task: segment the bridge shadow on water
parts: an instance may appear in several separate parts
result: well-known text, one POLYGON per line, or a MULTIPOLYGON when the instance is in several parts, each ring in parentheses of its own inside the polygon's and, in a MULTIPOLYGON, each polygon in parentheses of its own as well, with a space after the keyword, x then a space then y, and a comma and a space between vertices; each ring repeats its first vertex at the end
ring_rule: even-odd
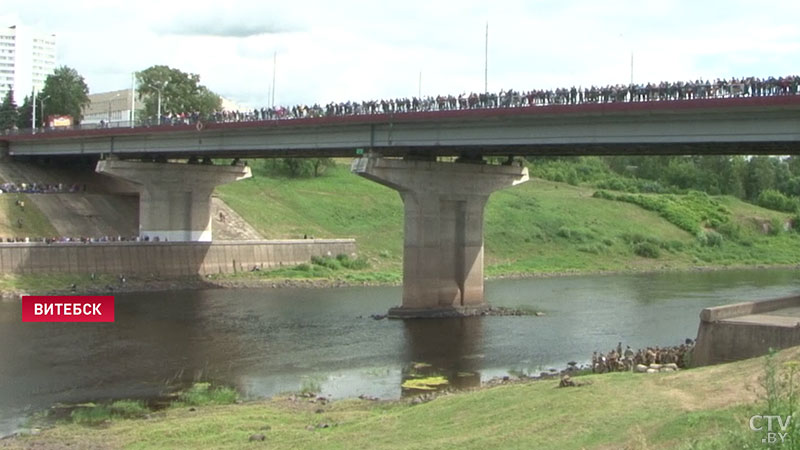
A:
POLYGON ((462 389, 480 386, 481 379, 479 371, 484 355, 482 354, 483 328, 482 317, 466 317, 461 318, 409 320, 403 321, 403 329, 406 343, 404 358, 407 362, 402 370, 402 395, 406 396, 451 388, 462 389))

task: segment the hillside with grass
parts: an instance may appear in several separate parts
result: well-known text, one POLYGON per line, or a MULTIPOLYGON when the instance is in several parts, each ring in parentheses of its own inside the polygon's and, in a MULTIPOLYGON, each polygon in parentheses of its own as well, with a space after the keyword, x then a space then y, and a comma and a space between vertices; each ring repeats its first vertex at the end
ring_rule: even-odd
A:
MULTIPOLYGON (((793 214, 760 207, 731 196, 712 196, 695 190, 682 193, 635 193, 599 187, 593 182, 562 182, 533 177, 528 183, 493 194, 488 203, 485 218, 485 254, 488 276, 574 272, 649 270, 676 270, 707 267, 796 264, 800 253, 800 235, 794 229, 793 214)), ((346 161, 341 161, 318 177, 296 178, 275 174, 259 163, 254 164, 254 178, 220 187, 216 193, 266 238, 351 237, 356 239, 361 254, 366 257, 372 270, 400 274, 402 257, 403 210, 401 199, 395 191, 349 173, 346 161)), ((336 276, 334 272, 324 271, 315 275, 336 276)), ((532 173, 539 174, 532 165, 532 173)))

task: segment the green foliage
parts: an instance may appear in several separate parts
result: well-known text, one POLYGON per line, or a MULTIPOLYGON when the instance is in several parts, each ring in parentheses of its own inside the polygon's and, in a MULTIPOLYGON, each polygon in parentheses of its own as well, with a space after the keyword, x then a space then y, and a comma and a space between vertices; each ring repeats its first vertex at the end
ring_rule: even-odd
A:
POLYGON ((757 205, 770 209, 792 213, 800 210, 800 200, 796 197, 789 197, 774 189, 765 189, 758 194, 757 205))
POLYGON ((33 108, 32 101, 30 96, 25 96, 23 103, 18 109, 17 120, 17 128, 22 129, 32 129, 32 124, 31 117, 32 119, 33 108))
POLYGON ((150 412, 144 402, 139 400, 119 400, 112 403, 110 407, 110 410, 113 416, 125 418, 141 418, 145 416, 150 412))
POLYGON ((44 88, 36 97, 37 105, 37 120, 41 127, 41 118, 45 119, 51 115, 70 115, 75 123, 79 124, 82 119, 82 112, 85 106, 90 103, 88 96, 89 90, 83 78, 75 69, 66 66, 62 66, 55 69, 54 73, 46 77, 44 88))
POLYGON ((649 258, 656 259, 660 257, 660 251, 658 246, 651 242, 644 241, 646 242, 639 242, 634 245, 634 253, 639 256, 649 258))
POLYGON ((293 178, 310 177, 317 177, 322 175, 329 167, 333 167, 335 164, 331 158, 273 158, 264 160, 263 166, 267 175, 278 176, 285 176, 293 178))
POLYGON ((200 84, 200 75, 188 73, 162 65, 156 65, 136 73, 139 98, 144 100, 145 116, 158 120, 157 116, 159 95, 161 99, 161 114, 199 113, 201 117, 206 117, 221 108, 221 98, 206 87, 200 84))
POLYGON ((16 127, 19 119, 19 114, 17 106, 14 100, 14 94, 13 89, 8 91, 2 102, 0 105, 0 132, 12 129, 16 127))
POLYGON ((699 244, 703 246, 712 247, 720 247, 724 240, 723 235, 713 230, 703 230, 698 232, 696 236, 699 244))
POLYGON ((299 392, 303 394, 317 394, 322 390, 320 381, 316 378, 304 376, 302 377, 299 392))
POLYGON ((312 264, 334 270, 346 269, 357 270, 362 270, 370 267, 366 258, 362 257, 355 259, 350 258, 348 255, 342 254, 338 254, 335 258, 314 256, 311 259, 312 264))
POLYGON ((731 213, 723 206, 703 192, 692 191, 685 195, 653 195, 615 194, 604 191, 596 191, 593 197, 633 203, 647 210, 656 212, 662 217, 687 232, 696 233, 705 225, 716 226, 728 221, 731 213))
POLYGON ((83 407, 79 407, 75 409, 70 413, 70 417, 73 422, 84 425, 98 425, 112 419, 112 412, 110 407, 102 405, 90 405, 83 407))
POLYGON ((181 392, 178 397, 179 404, 189 406, 215 405, 232 404, 238 399, 238 393, 233 389, 228 387, 220 386, 212 388, 210 383, 206 382, 194 383, 190 389, 181 392))
POLYGON ((581 243, 591 241, 594 237, 593 233, 589 230, 584 228, 578 227, 573 227, 561 226, 557 231, 557 235, 566 239, 573 242, 577 242, 581 243))
POLYGON ((780 218, 774 217, 770 220, 769 233, 770 235, 775 236, 781 234, 784 230, 784 221, 780 218))

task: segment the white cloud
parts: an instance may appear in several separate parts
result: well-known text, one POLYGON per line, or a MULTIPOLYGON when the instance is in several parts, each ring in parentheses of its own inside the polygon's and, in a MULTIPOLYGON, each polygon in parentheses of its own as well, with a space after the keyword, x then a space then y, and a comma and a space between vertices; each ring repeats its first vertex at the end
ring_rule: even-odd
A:
POLYGON ((0 25, 21 23, 58 34, 59 62, 75 68, 84 76, 93 92, 129 87, 131 72, 161 63, 201 75, 202 82, 215 91, 238 102, 258 106, 267 104, 272 83, 272 55, 278 53, 276 101, 282 104, 306 103, 416 95, 421 71, 423 94, 457 93, 483 90, 484 26, 489 21, 489 89, 526 89, 628 82, 630 75, 630 57, 634 52, 634 77, 636 82, 755 75, 781 75, 797 72, 794 63, 800 55, 800 31, 793 21, 800 11, 800 2, 772 1, 769 8, 742 1, 708 2, 673 0, 646 2, 622 0, 561 2, 512 0, 408 1, 381 4, 373 1, 227 1, 168 2, 148 0, 120 3, 106 1, 38 2, 10 0, 0 15, 0 25))

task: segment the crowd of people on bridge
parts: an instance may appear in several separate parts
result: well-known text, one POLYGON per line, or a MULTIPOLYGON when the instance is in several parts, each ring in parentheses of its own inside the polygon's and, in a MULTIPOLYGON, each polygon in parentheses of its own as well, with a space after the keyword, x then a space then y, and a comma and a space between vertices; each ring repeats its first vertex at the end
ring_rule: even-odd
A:
POLYGON ((710 80, 704 80, 582 87, 521 91, 509 90, 481 93, 463 93, 459 95, 447 95, 362 101, 332 102, 325 105, 297 105, 289 107, 265 107, 244 111, 219 111, 203 118, 197 113, 165 114, 160 119, 160 124, 188 124, 200 121, 221 122, 239 122, 375 114, 400 114, 413 112, 444 111, 475 109, 527 107, 535 106, 633 102, 641 102, 790 95, 797 95, 800 87, 800 76, 785 76, 764 78, 752 77, 710 80))
POLYGON ((595 351, 592 356, 591 365, 593 373, 602 373, 620 371, 630 371, 638 365, 650 366, 652 364, 676 364, 678 368, 685 368, 687 364, 689 355, 694 346, 694 342, 690 339, 686 339, 684 343, 678 346, 666 347, 649 347, 635 351, 628 346, 623 350, 621 341, 616 348, 604 354, 595 351))
MULTIPOLYGON (((359 101, 334 102, 323 104, 265 107, 240 111, 220 110, 204 116, 197 112, 166 113, 157 118, 143 120, 142 126, 242 122, 381 114, 403 114, 407 113, 499 108, 510 108, 563 105, 651 102, 795 95, 800 94, 800 75, 776 77, 747 77, 726 79, 685 81, 638 84, 618 84, 602 86, 578 87, 574 86, 554 89, 537 89, 522 91, 502 89, 498 92, 476 92, 446 95, 359 101)), ((43 131, 70 129, 75 127, 61 127, 43 131)), ((95 124, 88 128, 97 128, 95 124)))

